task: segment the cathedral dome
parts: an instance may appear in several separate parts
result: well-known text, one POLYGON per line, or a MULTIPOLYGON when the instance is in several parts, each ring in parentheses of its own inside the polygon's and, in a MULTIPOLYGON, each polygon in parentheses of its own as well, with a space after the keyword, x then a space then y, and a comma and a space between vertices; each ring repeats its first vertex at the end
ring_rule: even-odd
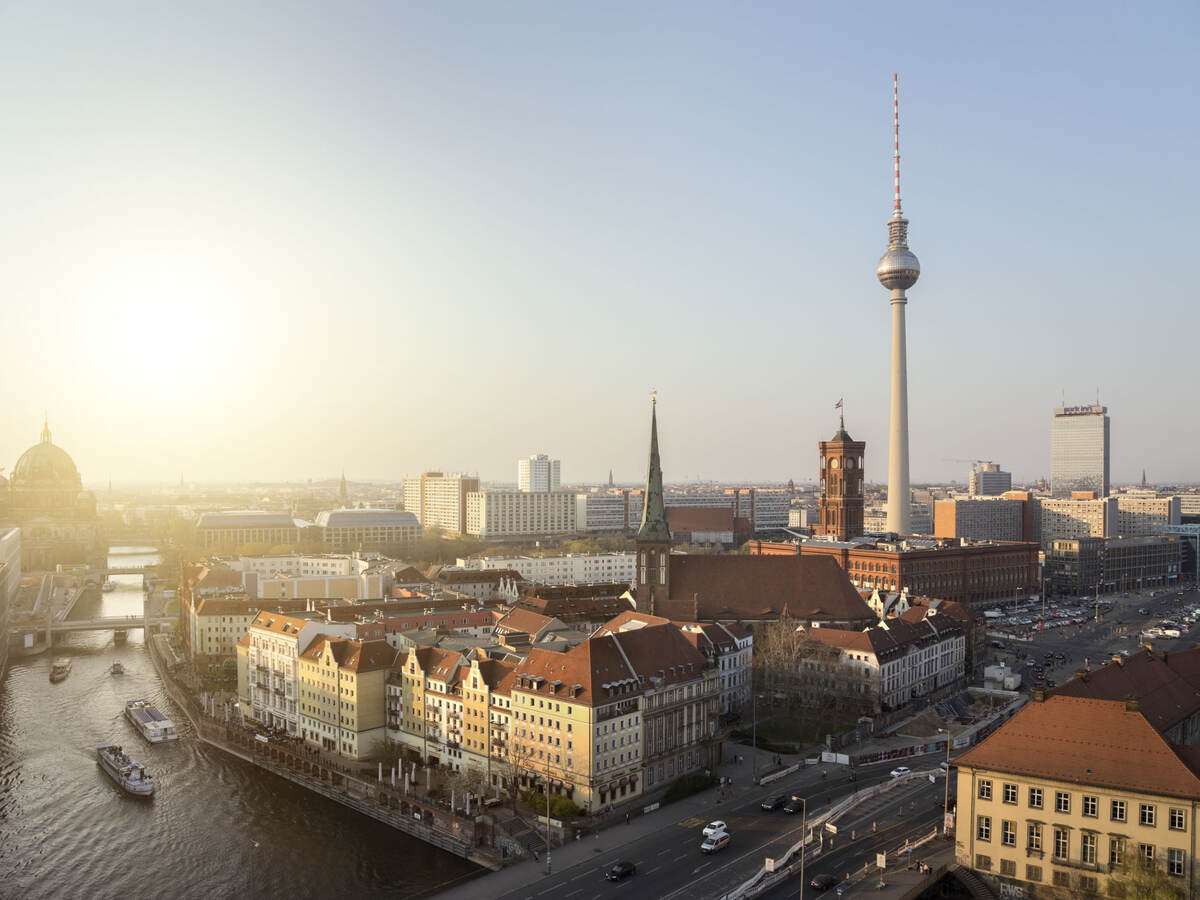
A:
POLYGON ((43 429, 41 441, 22 454, 12 472, 11 483, 14 489, 45 487, 63 489, 72 488, 77 492, 81 489, 81 479, 73 460, 67 452, 51 442, 48 426, 43 429))

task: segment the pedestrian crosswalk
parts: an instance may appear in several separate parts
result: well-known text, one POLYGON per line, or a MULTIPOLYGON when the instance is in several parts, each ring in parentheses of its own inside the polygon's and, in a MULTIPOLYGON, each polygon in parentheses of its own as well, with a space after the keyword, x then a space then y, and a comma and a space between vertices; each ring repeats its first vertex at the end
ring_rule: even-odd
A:
POLYGON ((677 823, 680 827, 689 828, 693 828, 698 827, 706 823, 705 819, 697 817, 692 817, 680 821, 677 823))

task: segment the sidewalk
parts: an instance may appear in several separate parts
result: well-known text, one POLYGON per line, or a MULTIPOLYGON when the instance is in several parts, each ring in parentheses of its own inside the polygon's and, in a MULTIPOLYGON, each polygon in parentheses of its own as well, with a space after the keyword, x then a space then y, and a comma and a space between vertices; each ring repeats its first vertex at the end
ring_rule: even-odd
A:
POLYGON ((954 863, 954 842, 937 839, 934 850, 920 857, 931 869, 930 873, 922 873, 916 868, 909 869, 903 867, 886 870, 883 879, 885 886, 880 889, 877 871, 843 890, 842 897, 862 897, 869 896, 886 900, 904 900, 914 897, 945 874, 947 869, 954 863))

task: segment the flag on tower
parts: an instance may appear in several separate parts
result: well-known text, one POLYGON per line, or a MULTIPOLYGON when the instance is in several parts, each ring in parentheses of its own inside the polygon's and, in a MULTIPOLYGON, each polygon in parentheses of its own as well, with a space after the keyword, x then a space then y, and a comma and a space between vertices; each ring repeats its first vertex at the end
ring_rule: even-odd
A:
POLYGON ((835 405, 834 409, 841 409, 843 406, 843 400, 844 399, 840 398, 835 405))

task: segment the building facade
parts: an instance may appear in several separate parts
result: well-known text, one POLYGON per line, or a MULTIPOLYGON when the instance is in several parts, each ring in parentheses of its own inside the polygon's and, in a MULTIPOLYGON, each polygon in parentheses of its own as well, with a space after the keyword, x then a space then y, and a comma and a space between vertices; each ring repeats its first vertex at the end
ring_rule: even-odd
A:
POLYGON ((934 534, 938 538, 966 538, 974 540, 1015 541, 1029 540, 1025 535, 1025 504, 1022 500, 1009 499, 999 496, 960 496, 934 502, 934 534))
POLYGON ((467 507, 467 494, 480 491, 479 477, 437 472, 424 472, 420 476, 405 478, 403 482, 404 509, 415 515, 423 529, 438 528, 451 533, 466 533, 467 507))
POLYGON ((1156 535, 1165 533, 1168 527, 1182 524, 1180 496, 1161 496, 1153 494, 1145 494, 1140 493, 1124 493, 1116 495, 1117 509, 1117 536, 1133 536, 1156 535))
POLYGON ((530 582, 547 585, 633 582, 635 571, 635 554, 631 552, 586 553, 551 556, 482 557, 458 558, 456 566, 462 569, 497 570, 514 570, 530 582))
POLYGON ((284 545, 293 547, 299 544, 302 529, 308 524, 285 513, 256 510, 242 511, 211 512, 201 514, 197 522, 196 533, 199 545, 205 548, 232 549, 249 544, 284 545))
POLYGON ((1035 688, 1032 701, 984 741, 957 758, 956 862, 983 877, 1002 896, 1050 897, 1133 896, 1120 889, 1124 874, 1137 864, 1157 868, 1183 896, 1196 896, 1199 886, 1197 831, 1200 824, 1200 760, 1193 748, 1174 745, 1159 733, 1139 708, 1139 699, 1106 700, 1048 695, 1035 688))
POLYGON ((1040 502, 1040 531, 1042 544, 1048 548, 1053 541, 1091 537, 1100 538, 1117 536, 1119 513, 1117 497, 1098 497, 1093 492, 1081 491, 1069 498, 1043 498, 1040 502))
POLYGON ((332 551, 381 550, 401 552, 410 547, 423 537, 424 531, 416 516, 412 512, 383 509, 342 509, 319 512, 315 524, 320 529, 324 545, 332 551))
POLYGON ((1175 584, 1181 577, 1183 538, 1173 535, 1123 538, 1084 538, 1051 541, 1046 547, 1044 572, 1047 593, 1074 596, 1113 592, 1122 592, 1175 584))
POLYGON ((382 641, 360 641, 319 635, 300 655, 297 667, 299 735, 306 743, 354 760, 375 757, 383 751, 386 738, 386 682, 397 658, 397 651, 382 641))
POLYGON ((1051 492, 1056 497, 1066 497, 1076 491, 1094 491, 1098 497, 1106 497, 1110 490, 1110 452, 1109 441, 1110 423, 1106 407, 1097 404, 1092 406, 1059 407, 1054 410, 1051 428, 1051 492))
POLYGON ((465 533, 487 540, 498 540, 567 534, 577 530, 575 492, 561 490, 532 492, 505 490, 474 491, 467 495, 466 508, 465 533))
POLYGON ((979 496, 999 496, 1012 489, 1012 478, 1011 473, 1002 471, 997 463, 981 462, 972 467, 969 474, 968 485, 969 494, 979 496))
POLYGON ((556 491, 561 488, 561 460, 551 459, 545 454, 539 454, 518 461, 518 490, 525 492, 541 492, 556 491))

